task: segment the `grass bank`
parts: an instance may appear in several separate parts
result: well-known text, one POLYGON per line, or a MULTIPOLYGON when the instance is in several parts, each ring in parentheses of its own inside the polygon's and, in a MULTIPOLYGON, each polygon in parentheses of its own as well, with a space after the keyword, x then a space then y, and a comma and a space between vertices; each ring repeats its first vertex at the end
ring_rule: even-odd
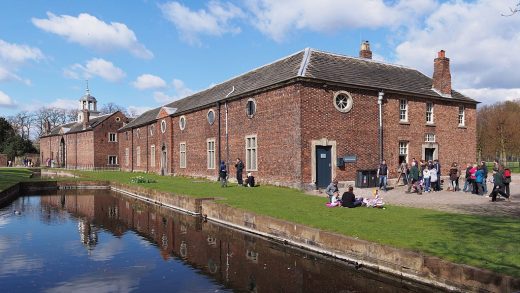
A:
POLYGON ((4 190, 17 183, 23 181, 30 180, 30 177, 32 173, 30 170, 23 168, 0 168, 0 191, 4 190))
POLYGON ((271 186, 262 186, 255 188, 244 188, 233 185, 222 189, 217 182, 191 178, 159 176, 150 174, 119 172, 75 172, 82 177, 94 180, 109 180, 131 185, 138 185, 148 188, 197 197, 220 197, 225 204, 253 212, 313 227, 396 247, 409 249, 440 257, 451 261, 488 269, 520 278, 520 223, 519 219, 455 214, 424 209, 393 206, 388 206, 385 210, 364 208, 348 209, 325 207, 326 198, 307 195, 297 190, 271 186), (154 183, 130 183, 131 177, 141 176, 157 181, 154 183))

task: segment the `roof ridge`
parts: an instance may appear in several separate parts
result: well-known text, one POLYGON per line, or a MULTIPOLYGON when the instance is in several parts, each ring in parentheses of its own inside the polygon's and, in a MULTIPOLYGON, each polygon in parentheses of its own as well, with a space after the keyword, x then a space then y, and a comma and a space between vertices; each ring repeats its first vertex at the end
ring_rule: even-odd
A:
POLYGON ((343 54, 334 53, 322 50, 316 49, 312 49, 311 47, 311 50, 319 53, 327 54, 333 56, 342 57, 352 59, 369 62, 374 63, 380 63, 378 64, 393 66, 401 68, 419 71, 415 68, 399 64, 389 62, 385 61, 371 59, 358 57, 351 56, 343 54))
POLYGON ((311 48, 308 47, 304 49, 304 56, 303 56, 299 71, 298 72, 298 76, 303 77, 301 76, 305 76, 305 75, 309 61, 310 61, 310 56, 312 52, 311 48))

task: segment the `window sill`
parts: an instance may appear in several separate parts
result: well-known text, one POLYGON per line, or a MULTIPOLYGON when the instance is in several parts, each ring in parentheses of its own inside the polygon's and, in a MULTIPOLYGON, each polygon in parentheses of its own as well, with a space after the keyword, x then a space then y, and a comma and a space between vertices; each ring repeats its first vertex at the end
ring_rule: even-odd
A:
POLYGON ((433 123, 426 123, 425 126, 431 127, 435 127, 436 125, 433 123))
POLYGON ((399 124, 402 125, 410 125, 410 122, 406 121, 399 121, 399 124))
POLYGON ((458 125, 458 128, 461 129, 467 129, 467 126, 463 125, 458 125))

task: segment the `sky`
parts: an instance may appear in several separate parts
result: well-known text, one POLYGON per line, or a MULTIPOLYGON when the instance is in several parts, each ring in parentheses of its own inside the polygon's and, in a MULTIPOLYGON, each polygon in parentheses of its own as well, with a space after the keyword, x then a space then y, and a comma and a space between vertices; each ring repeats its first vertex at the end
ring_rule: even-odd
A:
POLYGON ((324 51, 357 57, 362 40, 369 40, 375 59, 414 68, 432 77, 433 60, 442 48, 450 59, 453 88, 485 104, 520 98, 520 13, 504 17, 518 4, 518 0, 445 1, 435 0, 248 0, 213 1, 109 0, 48 0, 18 1, 0 0, 0 116, 9 116, 21 111, 32 111, 42 107, 77 108, 79 99, 84 95, 87 79, 91 93, 98 101, 98 107, 108 103, 115 103, 137 113, 169 103, 309 47, 324 51))

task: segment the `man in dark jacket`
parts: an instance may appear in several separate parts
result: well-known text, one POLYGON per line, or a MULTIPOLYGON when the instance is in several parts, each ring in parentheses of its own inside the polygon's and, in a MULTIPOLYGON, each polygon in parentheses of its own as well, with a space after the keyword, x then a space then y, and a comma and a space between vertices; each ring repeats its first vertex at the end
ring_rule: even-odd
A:
POLYGON ((235 166, 236 170, 236 176, 238 185, 241 186, 243 185, 243 181, 242 176, 244 165, 240 158, 237 158, 235 166))
POLYGON ((342 198, 342 205, 343 207, 354 208, 362 205, 363 199, 364 198, 358 198, 356 199, 354 194, 353 192, 353 188, 354 187, 350 186, 348 187, 348 191, 343 193, 342 198))
POLYGON ((493 171, 494 185, 493 190, 490 195, 492 198, 492 202, 496 202, 497 193, 506 198, 509 200, 509 196, 504 192, 504 188, 505 186, 503 180, 503 174, 500 170, 498 171, 493 171))
POLYGON ((441 166, 438 160, 434 160, 433 166, 436 170, 437 168, 437 175, 438 179, 435 185, 433 186, 435 191, 440 191, 441 189, 441 166))
POLYGON ((417 190, 418 194, 422 194, 421 189, 419 185, 419 170, 416 162, 412 162, 412 166, 410 170, 410 174, 409 176, 410 178, 408 186, 408 191, 406 192, 410 193, 411 191, 412 186, 417 190))
POLYGON ((221 163, 219 169, 219 178, 221 183, 221 187, 226 187, 227 185, 227 167, 224 161, 221 161, 221 163))
POLYGON ((387 189, 387 181, 388 171, 388 167, 385 160, 382 160, 381 164, 380 164, 378 169, 379 185, 379 189, 383 188, 383 189, 386 193, 387 189))
POLYGON ((481 169, 483 173, 483 192, 486 193, 488 192, 487 184, 488 170, 487 166, 485 161, 481 161, 481 169))

